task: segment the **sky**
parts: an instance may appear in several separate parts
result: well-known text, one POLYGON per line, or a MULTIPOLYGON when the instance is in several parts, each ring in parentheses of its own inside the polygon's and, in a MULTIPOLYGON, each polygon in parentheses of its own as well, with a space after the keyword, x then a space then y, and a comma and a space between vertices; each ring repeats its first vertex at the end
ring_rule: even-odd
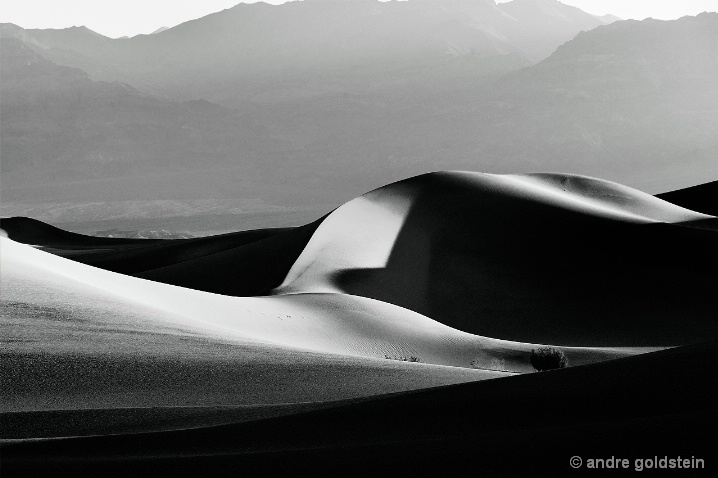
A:
MULTIPOLYGON (((83 25, 99 33, 113 38, 150 33, 163 26, 172 27, 189 20, 201 17, 236 5, 241 0, 1 0, 0 21, 14 23, 24 28, 63 28, 83 25)), ((718 11, 718 0, 562 0, 566 4, 573 5, 595 15, 613 14, 625 19, 641 20, 648 17, 666 20, 674 19, 687 15, 695 15, 704 11, 718 11)), ((266 3, 281 4, 285 0, 267 0, 266 3)), ((254 3, 254 0, 245 0, 241 3, 254 3)))
MULTIPOLYGON (((662 20, 672 20, 688 15, 696 15, 705 11, 718 11, 718 0, 562 0, 562 3, 574 6, 592 14, 599 15, 612 14, 624 19, 642 20, 649 17, 662 20)), ((500 4, 509 0, 499 0, 500 4)))

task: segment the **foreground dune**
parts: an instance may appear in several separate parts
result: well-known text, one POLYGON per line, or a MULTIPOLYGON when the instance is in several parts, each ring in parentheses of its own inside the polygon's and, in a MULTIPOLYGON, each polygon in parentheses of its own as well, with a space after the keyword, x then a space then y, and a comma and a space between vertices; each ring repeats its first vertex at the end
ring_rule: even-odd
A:
POLYGON ((268 419, 244 420, 238 417, 235 423, 148 434, 127 433, 119 435, 8 443, 3 445, 3 471, 13 475, 64 476, 68 473, 156 476, 238 476, 371 476, 377 473, 416 476, 561 476, 619 474, 624 470, 586 470, 586 459, 628 458, 628 473, 657 471, 684 476, 709 476, 718 455, 710 437, 718 423, 718 388, 709 385, 704 369, 718 351, 715 341, 592 365, 398 394, 366 400, 328 404, 316 410, 302 410, 268 419), (666 457, 704 460, 702 469, 649 470, 646 461, 666 457), (583 458, 584 468, 573 470, 569 461, 574 455, 583 458))

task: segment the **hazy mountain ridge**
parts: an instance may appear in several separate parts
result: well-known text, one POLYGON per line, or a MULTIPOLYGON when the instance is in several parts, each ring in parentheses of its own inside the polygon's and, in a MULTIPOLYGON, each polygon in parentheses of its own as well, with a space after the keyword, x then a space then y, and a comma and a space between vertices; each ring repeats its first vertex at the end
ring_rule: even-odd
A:
POLYGON ((166 173, 204 167, 193 160, 199 156, 208 159, 215 167, 253 153, 246 138, 251 137, 255 145, 263 144, 267 136, 249 120, 233 111, 205 101, 173 102, 149 96, 126 84, 92 81, 83 70, 56 65, 39 54, 32 44, 6 37, 2 42, 2 113, 3 173, 20 182, 55 181, 132 176, 153 171, 166 173))
POLYGON ((557 156, 535 165, 569 171, 579 160, 590 166, 583 173, 614 177, 630 182, 640 175, 651 179, 649 183, 658 192, 703 182, 707 173, 715 169, 718 145, 714 132, 718 127, 718 13, 705 13, 672 21, 645 20, 619 22, 577 35, 575 39, 563 45, 550 57, 534 66, 509 75, 501 81, 493 103, 494 108, 510 112, 505 127, 522 132, 524 144, 496 141, 507 159, 533 151, 542 161, 552 150, 557 156), (674 178, 679 182, 671 184, 669 178, 674 178))
MULTIPOLYGON (((264 4, 242 5, 155 34, 114 41, 72 29, 87 39, 81 52, 44 45, 28 31, 4 24, 3 37, 23 37, 25 47, 42 57, 82 58, 90 79, 99 71, 128 78, 142 71, 143 79, 118 96, 121 104, 133 103, 118 117, 103 99, 86 102, 72 128, 58 105, 63 128, 48 129, 48 115, 32 100, 23 107, 3 108, 3 164, 5 199, 67 203, 84 196, 86 201, 146 199, 198 199, 244 197, 279 205, 334 205, 389 181, 433 170, 456 169, 498 172, 560 171, 606 177, 653 193, 701 183, 716 170, 718 105, 716 83, 718 13, 672 21, 617 22, 582 33, 535 66, 490 27, 494 19, 518 24, 522 5, 553 12, 545 17, 571 25, 574 13, 584 20, 594 17, 554 1, 534 0, 495 5, 491 2, 418 0, 411 2, 298 2, 275 7, 264 4), (167 100, 170 96, 193 97, 203 92, 237 109, 225 108, 205 102, 181 103, 167 100), (417 29, 396 33, 390 27, 403 20, 417 29), (312 12, 309 23, 298 22, 295 14, 312 12), (395 48, 374 57, 388 43, 395 48), (83 130, 105 131, 89 137, 83 130), (438 5, 447 11, 433 17, 438 5), (237 35, 253 41, 237 42, 237 35)), ((3 101, 36 84, 19 79, 15 93, 3 84, 3 101)), ((42 40, 62 46, 57 30, 48 32, 42 40)), ((82 78, 83 88, 111 88, 82 78)), ((66 94, 47 90, 51 98, 66 94)))
POLYGON ((558 46, 580 31, 604 24, 604 20, 553 0, 523 0, 497 5, 492 1, 468 0, 413 0, 408 2, 292 2, 279 6, 264 4, 239 4, 232 8, 181 24, 158 35, 138 35, 130 39, 110 40, 102 36, 92 37, 87 29, 43 30, 27 30, 27 34, 48 47, 48 58, 61 63, 86 69, 94 79, 126 81, 141 88, 183 99, 202 98, 225 103, 247 95, 247 88, 262 86, 262 79, 304 76, 309 72, 372 66, 377 74, 404 66, 423 65, 464 55, 492 56, 516 53, 532 61, 546 57, 558 46), (236 91, 227 92, 225 83, 239 80, 245 83, 236 91), (82 55, 82 60, 67 55, 66 50, 82 55))
POLYGON ((539 61, 547 57, 555 51, 556 47, 571 39, 579 32, 592 30, 598 26, 621 20, 614 16, 596 16, 588 14, 576 7, 564 4, 556 0, 514 0, 509 2, 498 4, 498 8, 510 15, 517 22, 506 26, 507 33, 514 43, 520 45, 523 52, 533 61, 539 61))

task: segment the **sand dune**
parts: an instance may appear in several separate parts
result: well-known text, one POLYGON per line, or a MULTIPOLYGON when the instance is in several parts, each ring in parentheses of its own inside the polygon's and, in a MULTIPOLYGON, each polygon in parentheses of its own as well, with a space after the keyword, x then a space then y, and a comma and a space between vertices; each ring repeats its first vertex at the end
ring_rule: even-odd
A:
POLYGON ((536 343, 563 345, 575 365, 644 351, 638 347, 672 346, 718 336, 711 299, 716 283, 715 231, 679 226, 687 222, 713 219, 615 183, 584 177, 552 174, 504 175, 453 172, 423 175, 375 190, 340 207, 324 219, 301 228, 277 231, 254 231, 190 240, 150 242, 136 246, 111 248, 87 246, 81 255, 68 237, 54 231, 39 238, 67 256, 111 270, 107 271, 3 240, 3 277, 6 300, 67 310, 104 310, 112 325, 90 322, 93 327, 137 328, 149 334, 177 333, 332 354, 397 359, 414 357, 425 363, 518 372, 530 370, 527 354, 536 343), (111 272, 112 268, 154 280, 150 282, 111 272), (175 284, 225 295, 169 286, 175 284), (270 293, 269 297, 230 297, 270 293), (671 244, 671 248, 655 248, 656 243, 671 244))
POLYGON ((27 244, 37 245, 45 247, 52 247, 72 249, 97 247, 98 248, 122 247, 162 242, 167 242, 160 239, 153 239, 145 240, 118 238, 97 237, 69 232, 34 219, 25 217, 10 217, 0 219, 0 226, 13 240, 27 244))
POLYGON ((340 292, 369 297, 411 309, 452 327, 472 333, 504 339, 576 345, 674 345, 718 336, 711 293, 718 285, 715 231, 681 227, 686 223, 715 219, 618 184, 586 177, 554 174, 504 175, 453 172, 422 175, 374 191, 340 207, 323 221, 276 292, 340 292))
POLYGON ((179 286, 234 296, 300 293, 349 293, 404 307, 465 332, 514 341, 593 346, 662 346, 689 343, 717 333, 710 297, 716 286, 716 218, 688 210, 631 188, 598 179, 560 174, 502 175, 451 172, 423 175, 380 188, 341 206, 330 215, 298 229, 249 231, 191 240, 117 243, 117 247, 105 247, 106 238, 95 248, 84 243, 92 238, 76 235, 58 237, 63 231, 28 234, 9 223, 10 236, 25 242, 55 246, 48 251, 97 267, 179 286))
MULTIPOLYGON (((371 308, 376 301, 358 298, 353 304, 296 297, 280 298, 235 298, 161 284, 98 269, 0 238, 0 255, 2 262, 0 317, 2 348, 3 412, 25 413, 23 420, 43 420, 35 411, 119 410, 113 416, 125 414, 124 431, 133 424, 132 418, 148 407, 195 407, 301 403, 345 399, 503 376, 508 372, 478 370, 438 365, 387 360, 383 354, 420 353, 440 348, 443 334, 452 337, 466 336, 411 312, 391 306, 371 308), (427 330, 405 332, 417 317, 428 324, 427 330), (386 324, 380 322, 379 317, 388 316, 386 324)), ((481 349, 481 341, 471 337, 441 353, 449 360, 464 359, 459 354, 481 349)), ((157 410, 160 424, 167 428, 187 427, 187 418, 157 410)), ((71 421, 75 415, 58 415, 55 433, 79 433, 71 421)), ((90 429, 86 433, 108 433, 107 428, 90 429)), ((28 430, 43 428, 37 423, 28 430)))
MULTIPOLYGON (((421 362, 470 368, 474 367, 513 372, 530 371, 528 356, 533 345, 492 339, 458 331, 412 311, 372 299, 344 294, 294 294, 265 297, 230 297, 182 288, 114 273, 78 263, 2 238, 3 275, 2 280, 6 335, 10 349, 65 353, 124 353, 131 349, 137 353, 162 354, 163 347, 174 350, 178 344, 162 342, 159 337, 186 337, 342 355, 360 356, 383 360, 417 357, 421 362), (32 319, 12 318, 23 312, 32 319)), ((613 358, 642 351, 638 349, 567 348, 570 359, 577 364, 613 358)))
POLYGON ((319 222, 296 228, 278 228, 244 231, 208 237, 178 240, 121 239, 94 237, 71 233, 28 218, 7 218, 0 223, 11 239, 24 243, 42 247, 46 251, 86 264, 112 271, 185 287, 230 295, 248 296, 265 294, 280 283, 310 237, 319 222), (233 275, 235 270, 243 270, 241 275, 233 275))
POLYGON ((711 182, 691 187, 659 194, 656 196, 674 204, 707 214, 718 215, 718 181, 711 182))
POLYGON ((195 474, 212 471, 286 473, 310 464, 312 473, 330 474, 342 466, 369 473, 379 463, 383 472, 445 472, 461 461, 501 475, 507 465, 491 459, 513 449, 534 463, 526 469, 563 469, 571 455, 610 452, 620 443, 622 453, 709 453, 695 432, 712 428, 716 416, 714 387, 707 392, 702 368, 715 353, 717 332, 713 296, 718 287, 715 219, 614 183, 584 177, 554 174, 508 175, 455 172, 418 176, 376 190, 347 203, 313 224, 293 229, 247 231, 200 239, 157 241, 87 238, 24 219, 3 220, 11 238, 0 237, 0 299, 3 473, 32 474, 95 472, 195 474), (562 347, 572 366, 567 370, 528 374, 530 349, 546 343, 562 347), (709 341, 713 342, 655 351, 664 347, 709 341))
MULTIPOLYGON (((457 331, 409 310, 367 298, 338 294, 301 294, 267 297, 230 297, 134 278, 82 264, 0 237, 2 265, 0 315, 2 349, 0 371, 3 378, 2 435, 4 439, 120 434, 203 427, 296 413, 323 407, 326 402, 509 376, 529 369, 528 353, 532 346, 485 338, 457 331), (421 364, 400 360, 416 356, 421 364)), ((574 365, 645 352, 639 349, 565 349, 574 365)))

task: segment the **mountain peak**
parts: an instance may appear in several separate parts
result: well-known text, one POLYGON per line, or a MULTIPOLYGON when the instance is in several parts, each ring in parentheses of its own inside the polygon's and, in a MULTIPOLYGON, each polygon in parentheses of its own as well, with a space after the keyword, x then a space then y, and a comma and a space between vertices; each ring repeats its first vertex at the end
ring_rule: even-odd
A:
POLYGON ((83 25, 79 26, 74 26, 63 29, 58 29, 61 30, 65 30, 69 32, 75 32, 83 34, 88 34, 92 35, 96 37, 104 38, 108 38, 101 34, 96 32, 93 30, 83 25))

